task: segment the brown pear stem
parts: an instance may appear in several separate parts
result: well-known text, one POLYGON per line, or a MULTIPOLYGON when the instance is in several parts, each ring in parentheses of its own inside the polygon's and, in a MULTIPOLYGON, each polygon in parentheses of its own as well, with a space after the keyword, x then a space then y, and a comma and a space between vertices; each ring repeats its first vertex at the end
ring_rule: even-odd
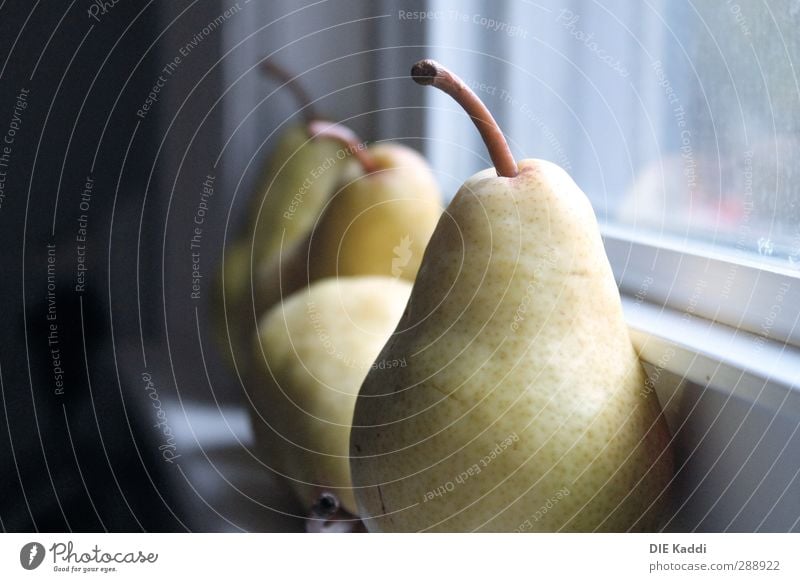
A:
POLYGON ((298 81, 298 76, 294 75, 271 59, 266 59, 259 64, 260 70, 267 76, 277 81, 281 82, 281 87, 286 86, 292 94, 300 107, 302 117, 307 124, 319 118, 315 108, 309 95, 298 81))
POLYGON ((482 101, 459 77, 434 60, 426 59, 418 62, 412 67, 411 74, 414 81, 421 85, 432 85, 451 96, 466 112, 472 119, 482 137, 498 175, 504 177, 515 177, 518 172, 518 167, 505 138, 498 124, 482 101))
POLYGON ((327 138, 335 140, 342 144, 350 154, 354 155, 362 167, 365 174, 369 174, 378 170, 378 166, 365 145, 353 131, 346 126, 341 124, 324 121, 316 120, 308 123, 308 130, 313 139, 322 138, 327 138))

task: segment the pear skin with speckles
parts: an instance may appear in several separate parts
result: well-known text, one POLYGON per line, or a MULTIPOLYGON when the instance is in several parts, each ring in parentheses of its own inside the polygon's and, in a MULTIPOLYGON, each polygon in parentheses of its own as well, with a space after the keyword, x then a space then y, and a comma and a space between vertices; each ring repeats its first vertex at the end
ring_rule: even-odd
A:
POLYGON ((667 489, 674 473, 670 437, 656 394, 647 388, 645 373, 631 343, 617 289, 589 200, 563 169, 543 160, 523 160, 514 178, 498 177, 493 168, 474 175, 463 185, 439 222, 427 248, 404 316, 377 359, 405 359, 407 367, 368 372, 357 399, 350 440, 351 472, 359 512, 370 531, 616 531, 657 531, 667 509, 667 489))
MULTIPOLYGON (((260 320, 257 340, 253 348, 254 367, 246 386, 252 403, 251 416, 256 445, 271 469, 288 481, 300 501, 309 510, 324 489, 335 493, 344 509, 355 514, 348 461, 349 434, 356 397, 361 384, 382 346, 397 324, 410 293, 411 283, 399 278, 364 276, 323 279, 295 293, 268 311, 260 320)), ((403 364, 399 362, 384 362, 382 366, 403 364)))

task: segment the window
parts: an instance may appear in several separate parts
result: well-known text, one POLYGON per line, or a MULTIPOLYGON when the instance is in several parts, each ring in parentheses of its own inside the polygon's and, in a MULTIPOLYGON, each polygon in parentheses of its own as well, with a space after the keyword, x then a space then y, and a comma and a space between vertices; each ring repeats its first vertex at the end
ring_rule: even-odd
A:
MULTIPOLYGON (((489 105, 504 128, 517 156, 546 158, 564 166, 592 200, 605 234, 610 257, 623 292, 758 334, 800 345, 796 325, 800 300, 800 184, 800 83, 795 65, 800 62, 800 3, 787 0, 759 4, 706 0, 691 2, 522 2, 494 3, 432 1, 431 36, 435 57, 451 64, 489 105)), ((445 191, 454 192, 463 177, 489 164, 474 129, 458 118, 462 114, 443 96, 430 92, 428 122, 435 140, 429 147, 434 166, 445 170, 445 191)))

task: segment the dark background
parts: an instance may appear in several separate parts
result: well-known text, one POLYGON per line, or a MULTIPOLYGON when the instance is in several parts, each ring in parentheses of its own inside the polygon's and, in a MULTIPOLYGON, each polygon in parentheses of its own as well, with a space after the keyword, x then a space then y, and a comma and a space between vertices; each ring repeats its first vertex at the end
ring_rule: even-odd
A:
POLYGON ((381 13, 381 2, 333 2, 307 9, 309 2, 120 2, 101 11, 93 2, 53 3, 7 1, 0 8, 0 134, 7 133, 20 89, 29 91, 10 155, 0 216, 1 329, 0 385, 0 529, 7 531, 72 531, 299 530, 303 524, 291 515, 298 510, 251 448, 240 380, 223 365, 210 321, 208 300, 225 237, 233 236, 259 165, 296 109, 288 93, 262 77, 255 65, 268 54, 303 77, 302 82, 328 116, 344 120, 370 140, 397 134, 414 142, 420 134, 422 115, 404 115, 399 107, 419 105, 419 94, 402 79, 408 63, 421 56, 422 27, 403 33, 408 49, 380 50, 396 43, 391 28, 370 16, 381 13), (193 219, 207 174, 216 178, 201 242, 202 300, 190 300, 192 266, 189 247, 193 219), (180 61, 144 118, 136 115, 165 67, 197 34, 203 37, 180 61), (76 291, 80 214, 86 214, 86 287, 76 291), (153 401, 157 395, 175 439, 174 459, 165 460, 166 438, 153 401), (48 245, 55 245, 53 281, 55 321, 48 320, 48 245), (63 394, 57 394, 51 348, 56 348, 63 373, 63 394), (88 176, 93 182, 88 210, 79 206, 88 176), (221 26, 208 26, 222 14, 237 7, 221 26), (57 344, 48 344, 51 322, 57 325, 57 344))

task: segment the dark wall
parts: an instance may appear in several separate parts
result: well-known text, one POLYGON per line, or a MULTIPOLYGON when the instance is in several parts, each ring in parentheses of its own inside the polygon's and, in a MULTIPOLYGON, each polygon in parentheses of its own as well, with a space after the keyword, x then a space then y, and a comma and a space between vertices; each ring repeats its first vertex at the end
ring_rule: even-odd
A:
MULTIPOLYGON (((5 60, 0 87, 0 130, 8 146, 0 224, 2 283, 2 395, 0 455, 3 470, 0 515, 5 530, 182 530, 181 511, 149 422, 138 379, 125 368, 121 353, 133 342, 130 330, 138 329, 136 275, 144 276, 139 296, 143 303, 151 302, 161 285, 139 258, 153 254, 160 213, 152 202, 158 183, 149 172, 156 164, 157 119, 139 119, 135 113, 147 92, 158 58, 158 13, 143 3, 121 3, 94 20, 83 7, 64 12, 65 5, 32 8, 27 2, 6 2, 1 11, 0 52, 5 60), (145 227, 138 246, 140 221, 145 227)), ((151 328, 155 319, 144 310, 143 329, 151 328)))
MULTIPOLYGON (((277 138, 272 132, 295 113, 296 104, 254 68, 267 54, 303 76, 303 83, 329 117, 348 120, 368 140, 399 136, 420 147, 422 115, 409 108, 421 104, 422 92, 398 80, 407 74, 408 63, 422 56, 422 27, 400 39, 390 19, 380 20, 389 3, 336 0, 307 9, 308 2, 153 1, 38 3, 7 0, 0 9, 0 129, 0 157, 0 461, 0 529, 12 531, 215 529, 219 516, 199 498, 199 487, 174 459, 172 428, 161 420, 160 407, 205 403, 243 409, 240 383, 221 362, 211 327, 208 302, 226 231, 237 226, 252 181, 277 138), (202 276, 199 298, 192 297, 194 220, 204 197, 207 188, 199 253, 202 276)), ((203 439, 203 423, 195 419, 196 439, 203 439)))

